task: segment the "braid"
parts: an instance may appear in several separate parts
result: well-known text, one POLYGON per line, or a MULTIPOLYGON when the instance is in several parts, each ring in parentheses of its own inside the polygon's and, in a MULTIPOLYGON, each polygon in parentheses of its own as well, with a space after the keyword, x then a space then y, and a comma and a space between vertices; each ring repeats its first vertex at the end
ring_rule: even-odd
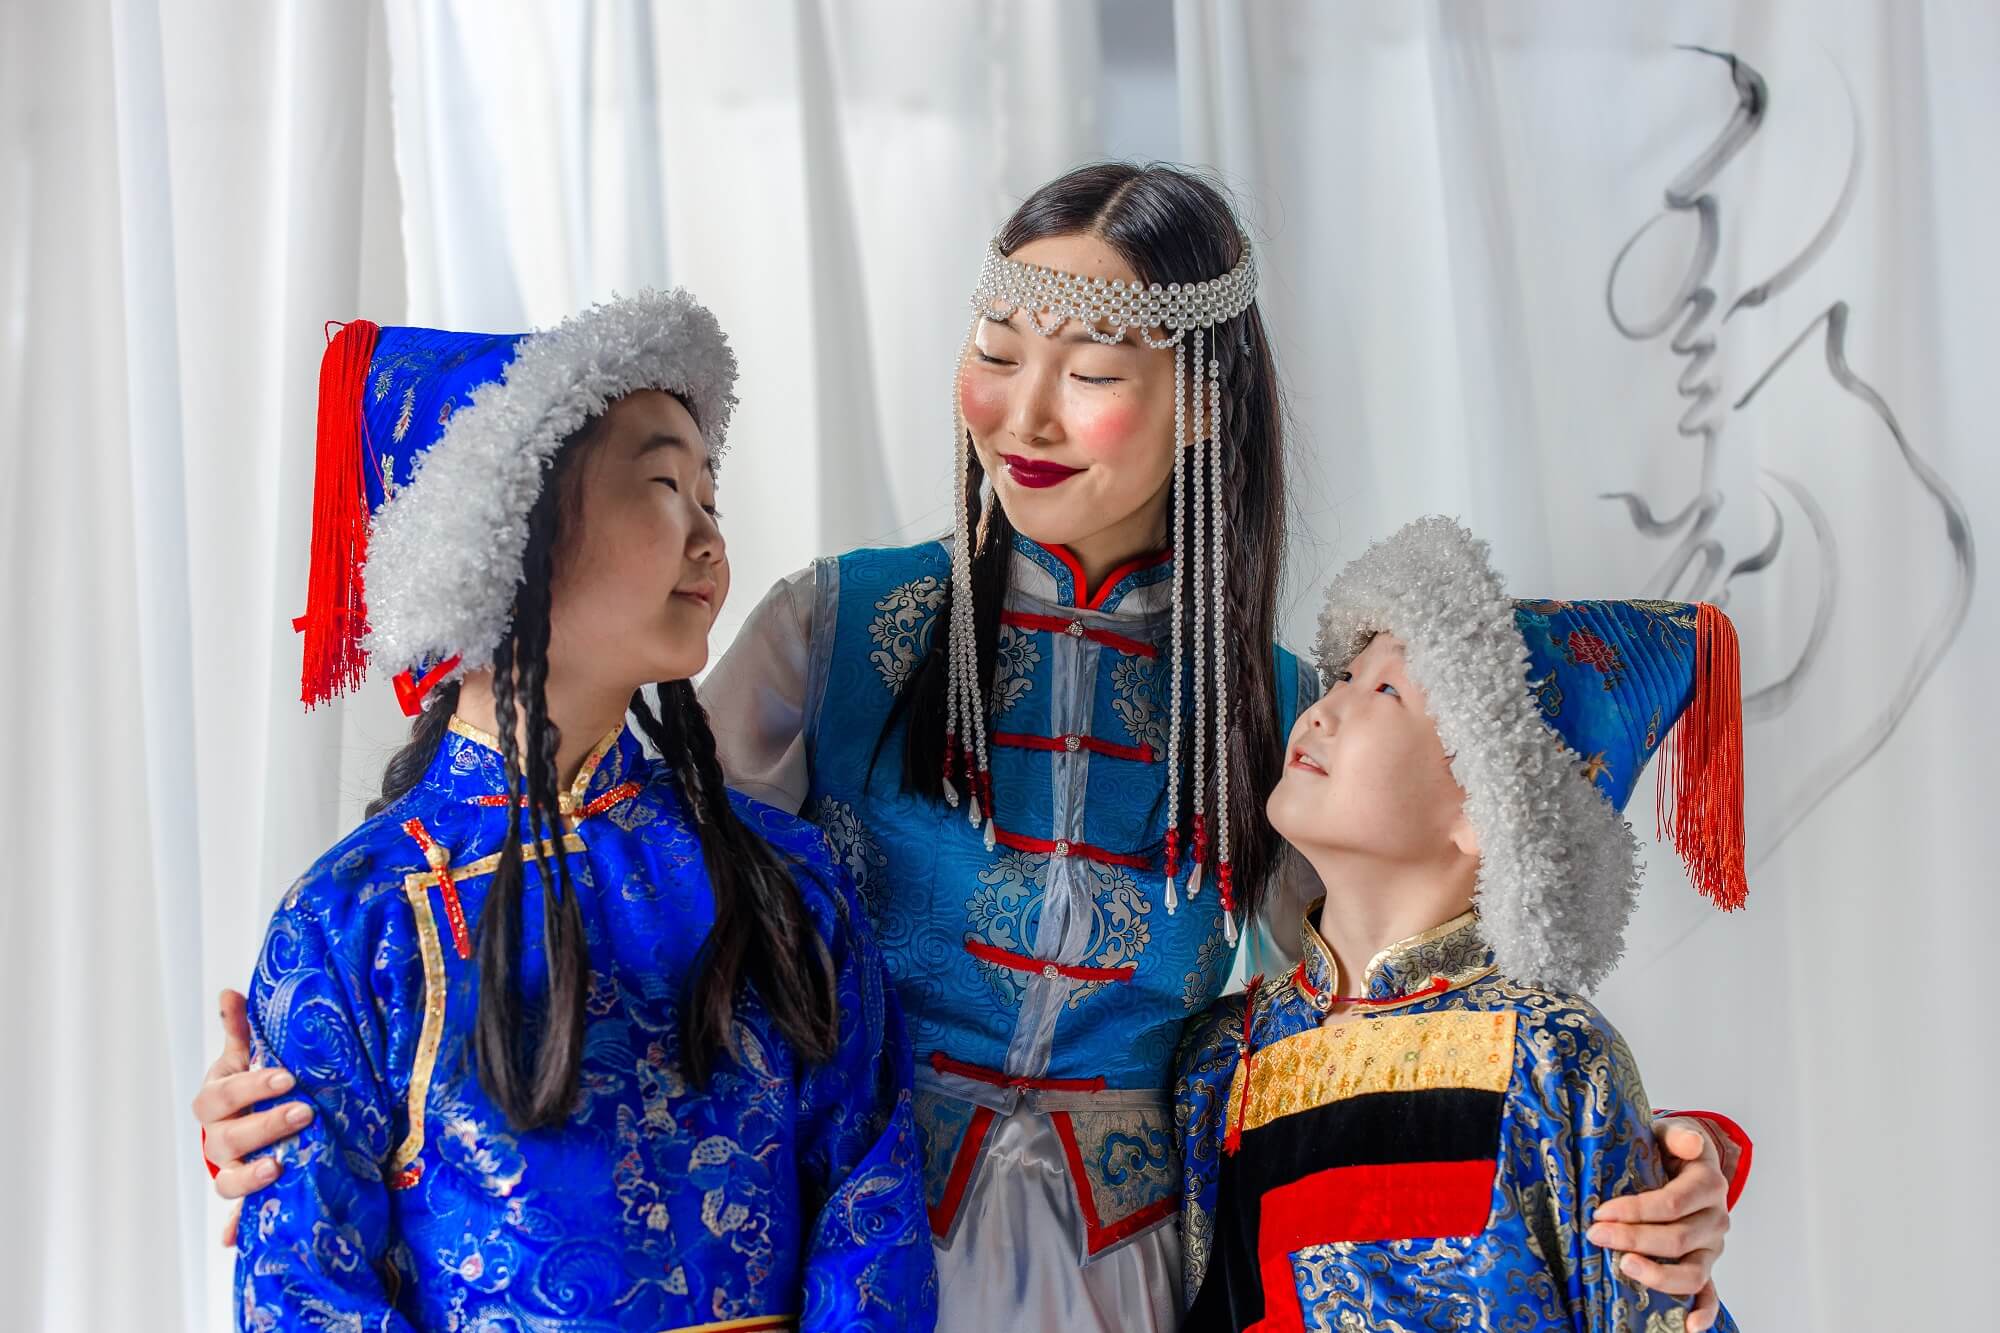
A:
MULTIPOLYGON (((475 1027, 475 1049, 482 1085, 511 1121, 525 1121, 528 1099, 516 1034, 520 1032, 522 1003, 515 972, 522 930, 522 853, 517 819, 511 818, 480 919, 477 946, 480 986, 475 1027)), ((497 735, 505 774, 507 810, 513 811, 520 800, 518 741, 519 714, 514 683, 514 640, 510 633, 495 650, 493 681, 497 735)))
POLYGON ((532 748, 527 768, 528 838, 542 849, 543 943, 549 972, 546 1022, 537 1054, 531 1104, 536 1123, 553 1124, 566 1119, 578 1093, 590 974, 584 924, 570 869, 558 786, 560 730, 548 717, 546 691, 553 565, 552 532, 548 541, 530 541, 526 557, 529 590, 539 590, 523 599, 521 637, 527 650, 522 681, 532 748))
POLYGON ((680 752, 682 744, 677 734, 669 731, 643 689, 635 691, 627 709, 639 726, 641 731, 653 746, 656 752, 663 760, 680 752))
POLYGON ((837 994, 832 957, 806 909, 791 867, 739 818, 729 798, 711 729, 690 681, 659 686, 662 721, 655 718, 641 695, 635 695, 634 713, 667 762, 676 766, 682 791, 699 833, 714 895, 715 917, 688 999, 688 1063, 697 1082, 705 1084, 717 1054, 736 1055, 735 1014, 739 991, 747 983, 803 1061, 820 1063, 831 1057, 838 1035, 837 994))
POLYGON ((495 652, 494 685, 498 738, 506 771, 508 828, 480 922, 479 957, 480 990, 474 1045, 483 1085, 516 1130, 553 1126, 566 1121, 579 1091, 590 969, 585 927, 568 865, 557 778, 560 732, 548 717, 546 693, 554 553, 558 535, 560 479, 551 476, 529 517, 529 532, 512 625, 495 652), (524 825, 527 839, 541 854, 542 941, 547 967, 547 1001, 533 1023, 522 1022, 526 1005, 518 973, 523 939, 524 825), (525 713, 527 743, 524 757, 518 739, 525 713))

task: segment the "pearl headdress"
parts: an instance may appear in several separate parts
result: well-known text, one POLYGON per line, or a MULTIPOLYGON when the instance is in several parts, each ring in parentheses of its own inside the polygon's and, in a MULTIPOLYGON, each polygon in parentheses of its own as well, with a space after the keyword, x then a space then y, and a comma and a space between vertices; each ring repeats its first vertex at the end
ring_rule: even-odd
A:
MULTIPOLYGON (((1175 349, 1172 641, 1170 660, 1165 901, 1169 913, 1176 911, 1183 837, 1180 822, 1182 752, 1192 751, 1194 768, 1186 893, 1196 897, 1211 850, 1230 943, 1237 935, 1229 842, 1230 628, 1226 617, 1227 555, 1220 434, 1221 391, 1216 328, 1246 311, 1254 300, 1257 274, 1249 239, 1243 235, 1238 264, 1223 277, 1198 283, 1144 284, 1087 277, 1008 259, 996 245, 989 247, 971 303, 975 314, 966 339, 968 347, 982 318, 1002 322, 1022 310, 1032 331, 1049 338, 1075 320, 1097 341, 1114 345, 1130 335, 1151 349, 1175 349), (1215 839, 1211 848, 1207 798, 1211 749, 1215 778, 1215 839), (1183 615, 1192 596, 1193 642, 1184 642, 1183 615), (1193 734, 1186 738, 1184 698, 1192 698, 1193 734), (1213 714, 1213 741, 1205 744, 1213 714)), ((961 801, 953 778, 963 764, 969 821, 994 845, 993 798, 988 755, 986 703, 980 696, 972 598, 970 513, 962 484, 955 499, 951 613, 947 628, 947 710, 943 792, 953 808, 961 801)), ((969 440, 955 389, 956 461, 960 479, 968 472, 969 440)))

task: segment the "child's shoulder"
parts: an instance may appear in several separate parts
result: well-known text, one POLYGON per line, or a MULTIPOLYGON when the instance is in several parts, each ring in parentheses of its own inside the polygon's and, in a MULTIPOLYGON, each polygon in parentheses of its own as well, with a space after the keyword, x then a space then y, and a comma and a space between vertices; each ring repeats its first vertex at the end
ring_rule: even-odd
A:
POLYGON ((1174 1066, 1173 1095, 1181 1131, 1193 1141, 1220 1131, 1229 1085, 1239 1062, 1245 1010, 1250 999, 1240 992, 1219 997, 1185 1025, 1177 1048, 1174 1066))
POLYGON ((428 872, 430 867, 424 845, 411 822, 424 825, 424 836, 442 838, 443 831, 430 828, 437 822, 428 802, 411 792, 376 814, 367 818, 327 849, 292 885, 280 900, 276 916, 296 922, 311 921, 331 935, 343 934, 379 913, 385 901, 400 900, 407 877, 428 872))
POLYGON ((833 862, 824 829, 802 816, 779 808, 732 788, 728 793, 733 810, 749 829, 782 856, 803 862, 815 870, 830 869, 833 862))
POLYGON ((869 929, 855 886, 843 863, 835 856, 824 828, 810 820, 732 789, 728 792, 734 810, 747 827, 779 855, 780 860, 797 867, 793 876, 809 914, 824 937, 831 939, 837 931, 854 928, 869 929))
POLYGON ((1590 1000, 1577 994, 1519 983, 1496 974, 1480 981, 1459 994, 1470 1007, 1514 1013, 1516 1054, 1523 1067, 1548 1075, 1576 1075, 1636 1090, 1639 1086, 1637 1066, 1622 1035, 1608 1017, 1590 1000))
POLYGON ((1244 991, 1229 993, 1213 1001, 1184 1027, 1177 1051, 1176 1069, 1181 1078, 1206 1078, 1218 1074, 1228 1077, 1252 1033, 1260 1046, 1268 1041, 1270 1034, 1265 1019, 1289 981, 1274 985, 1259 977, 1244 991))
POLYGON ((1178 1047, 1180 1066, 1213 1052, 1225 1050, 1233 1056, 1237 1051, 1244 1028, 1244 1015, 1248 999, 1244 993, 1237 992, 1222 996, 1212 1002, 1185 1025, 1178 1047))

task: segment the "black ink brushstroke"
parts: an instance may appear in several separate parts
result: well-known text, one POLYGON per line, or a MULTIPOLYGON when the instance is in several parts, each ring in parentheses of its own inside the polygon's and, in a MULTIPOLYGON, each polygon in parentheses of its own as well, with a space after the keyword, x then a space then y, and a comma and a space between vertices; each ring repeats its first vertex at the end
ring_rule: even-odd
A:
MULTIPOLYGON (((1680 539, 1645 585, 1647 596, 1727 602, 1736 579, 1760 575, 1773 566, 1786 538, 1782 508, 1767 490, 1771 532, 1758 551, 1729 565, 1721 543, 1710 531, 1726 499, 1716 486, 1715 463, 1722 432, 1823 324, 1828 375, 1841 390, 1862 401, 1889 432, 1905 466, 1939 507, 1954 569, 1947 597, 1925 630, 1888 704, 1810 773, 1804 784, 1782 801, 1773 817, 1760 819, 1755 862, 1767 858, 1815 808, 1882 748, 1950 647, 1967 617, 1976 573, 1976 554, 1966 510, 1948 484, 1915 450, 1887 401, 1848 366, 1845 341, 1849 304, 1839 299, 1814 318, 1734 402, 1721 406, 1716 327, 1788 290, 1829 250, 1850 215, 1858 193, 1864 138, 1857 97, 1842 71, 1852 142, 1839 198, 1804 246, 1765 278, 1742 291, 1710 326, 1719 298, 1707 282, 1721 245, 1720 206, 1706 188, 1761 128, 1771 100, 1767 82, 1755 68, 1731 53, 1694 46, 1681 48, 1725 62, 1729 70, 1737 104, 1717 137, 1666 186, 1663 211, 1643 223, 1614 256, 1604 291, 1607 315, 1621 337, 1648 342, 1678 324, 1668 347, 1686 362, 1675 387, 1687 405, 1675 427, 1677 435, 1702 442, 1696 494, 1670 517, 1658 517, 1648 501, 1634 492, 1610 492, 1601 498, 1621 502, 1640 536, 1680 539), (1617 277, 1631 252, 1662 221, 1691 211, 1698 227, 1695 253, 1677 290, 1658 316, 1643 322, 1630 321, 1618 310, 1617 277)), ((1791 708, 1821 660, 1839 598, 1841 558, 1836 534, 1824 508, 1804 481, 1766 469, 1765 476, 1805 515, 1818 559, 1814 617, 1803 646, 1776 678, 1745 693, 1745 720, 1770 720, 1791 708)))

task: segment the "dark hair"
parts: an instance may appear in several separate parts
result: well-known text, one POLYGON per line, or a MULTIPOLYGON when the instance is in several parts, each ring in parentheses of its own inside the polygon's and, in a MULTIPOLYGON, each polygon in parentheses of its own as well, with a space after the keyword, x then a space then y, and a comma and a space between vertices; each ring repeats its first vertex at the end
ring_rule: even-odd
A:
MULTIPOLYGON (((496 731, 504 761, 509 806, 524 805, 527 839, 543 847, 542 935, 548 975, 547 998, 539 1013, 529 1014, 520 983, 524 854, 522 820, 511 821, 480 918, 477 960, 480 984, 473 1040, 482 1087, 518 1131, 567 1121, 578 1095, 591 968, 583 921, 564 847, 556 762, 561 732, 548 716, 546 694, 552 584, 557 556, 580 508, 579 464, 593 445, 595 419, 563 442, 532 510, 511 626, 493 655, 496 731), (519 754, 523 716, 529 747, 519 754)), ((686 998, 689 1072, 705 1084, 715 1054, 736 1052, 734 1020, 739 985, 752 984, 776 1025, 803 1061, 824 1062, 834 1051, 838 1022, 833 964, 785 862, 737 816, 728 796, 711 729, 689 682, 658 686, 658 710, 637 690, 630 710, 672 771, 701 842, 715 900, 715 919, 686 998)), ((381 797, 367 808, 373 816, 417 784, 438 748, 460 695, 456 683, 442 689, 413 726, 411 741, 387 764, 381 797)))
MULTIPOLYGON (((1224 494, 1228 548, 1227 613, 1221 621, 1232 643, 1230 829, 1234 883, 1245 914, 1254 914, 1279 857, 1279 839, 1264 817, 1264 803, 1280 774, 1282 745, 1272 660, 1279 565, 1285 542, 1284 452, 1280 385, 1260 312, 1254 302, 1243 314, 1212 329, 1213 353, 1220 369, 1224 494)), ((1143 283, 1201 282, 1228 274, 1242 255, 1240 227, 1223 192, 1194 173, 1170 166, 1105 163, 1078 168, 1036 190, 1002 226, 995 241, 1005 255, 1048 237, 1085 234, 1099 238, 1125 260, 1143 283)), ((1015 531, 1001 504, 985 504, 983 470, 973 449, 961 478, 975 537, 971 572, 981 699, 990 695, 1015 531)), ((934 617, 931 645, 889 718, 888 729, 906 714, 903 789, 941 799, 948 667, 945 652, 950 593, 934 617)), ((1184 581, 1183 641, 1193 643, 1194 590, 1184 581)), ((1186 824, 1193 800, 1191 776, 1184 775, 1175 823, 1186 824)), ((1176 558, 1175 578, 1191 579, 1192 561, 1176 558)), ((1213 748, 1216 721, 1193 744, 1213 748)), ((1209 774, 1208 803, 1215 809, 1214 773, 1209 774)))

